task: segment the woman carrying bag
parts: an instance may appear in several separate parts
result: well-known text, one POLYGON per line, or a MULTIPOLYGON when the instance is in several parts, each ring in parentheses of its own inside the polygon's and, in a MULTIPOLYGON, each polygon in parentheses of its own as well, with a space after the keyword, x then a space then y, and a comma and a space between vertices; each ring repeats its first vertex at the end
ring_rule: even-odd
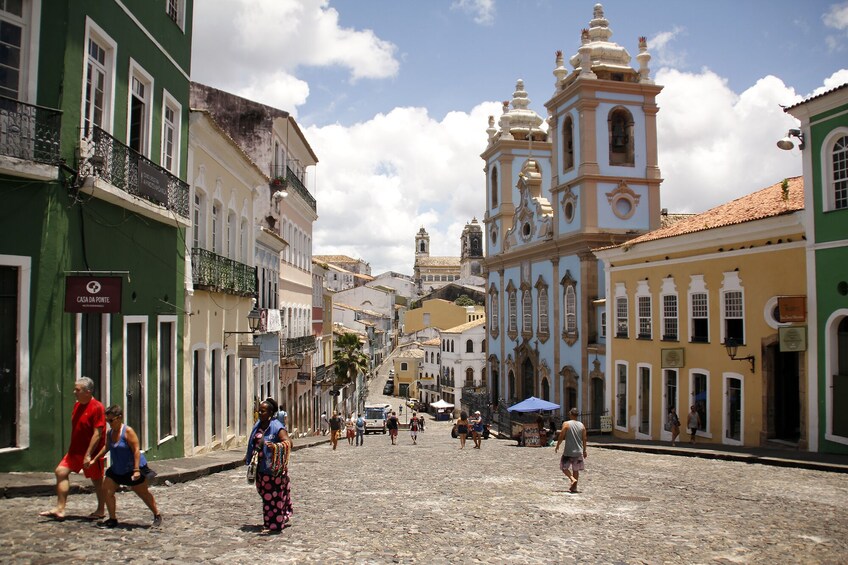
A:
POLYGON ((277 403, 269 397, 259 405, 259 419, 252 430, 248 444, 245 461, 248 466, 247 482, 255 482, 256 488, 263 502, 263 525, 262 534, 277 533, 287 526, 292 514, 290 483, 287 471, 288 459, 291 449, 291 441, 285 428, 275 416, 278 411, 277 403))

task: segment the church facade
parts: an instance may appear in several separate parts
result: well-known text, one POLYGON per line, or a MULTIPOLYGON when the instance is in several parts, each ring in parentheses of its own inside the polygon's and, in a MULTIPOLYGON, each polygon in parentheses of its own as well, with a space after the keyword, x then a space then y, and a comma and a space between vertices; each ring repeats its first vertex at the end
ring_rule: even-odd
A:
POLYGON ((554 92, 545 104, 548 128, 544 130, 542 117, 532 109, 522 80, 518 80, 511 104, 506 102, 496 127, 494 117, 489 117, 488 144, 482 154, 486 171, 485 268, 487 295, 487 385, 493 402, 509 405, 533 395, 560 404, 563 413, 576 406, 592 429, 600 426, 600 417, 609 414, 612 399, 605 383, 607 330, 603 267, 590 250, 624 242, 660 225, 660 173, 657 162, 656 99, 662 88, 650 79, 646 39, 639 38, 638 68, 633 68, 628 50, 610 40, 612 33, 601 5, 596 5, 588 29, 582 30, 579 47, 568 68, 561 51, 556 54, 554 92))
POLYGON ((430 256, 430 236, 422 225, 416 236, 415 241, 414 283, 418 296, 423 296, 450 283, 459 281, 479 285, 483 271, 484 254, 483 249, 483 230, 475 217, 470 223, 466 224, 460 237, 461 256, 457 257, 453 256, 430 256))

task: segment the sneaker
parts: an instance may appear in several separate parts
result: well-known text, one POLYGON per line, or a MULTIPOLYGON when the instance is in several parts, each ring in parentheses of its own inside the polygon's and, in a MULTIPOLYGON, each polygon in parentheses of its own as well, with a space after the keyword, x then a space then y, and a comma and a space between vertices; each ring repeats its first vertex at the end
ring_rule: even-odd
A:
POLYGON ((162 518, 161 514, 158 514, 154 516, 151 526, 152 528, 156 528, 161 527, 162 523, 162 518))
POLYGON ((118 523, 117 519, 110 518, 101 523, 102 526, 108 528, 113 528, 117 527, 118 523))

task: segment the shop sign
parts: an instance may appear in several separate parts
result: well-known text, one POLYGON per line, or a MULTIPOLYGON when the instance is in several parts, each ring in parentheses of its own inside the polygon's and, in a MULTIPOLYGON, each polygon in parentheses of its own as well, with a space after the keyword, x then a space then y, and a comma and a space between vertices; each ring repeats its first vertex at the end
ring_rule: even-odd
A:
POLYGON ((781 323, 801 323, 806 322, 806 296, 781 296, 777 298, 778 304, 778 321, 781 323))
POLYGON ((683 368, 685 364, 685 352, 684 348, 668 348, 666 349, 661 349, 661 368, 683 368))
POLYGON ((612 416, 608 415, 601 415, 600 418, 601 433, 612 433, 612 416))
POLYGON ((167 206, 168 202, 168 175, 143 159, 139 159, 137 170, 138 170, 138 189, 140 194, 162 205, 167 206))
POLYGON ((66 276, 65 311, 71 313, 119 313, 121 309, 122 278, 114 276, 84 276, 71 275, 66 276))
POLYGON ((306 372, 298 372, 297 375, 297 380, 300 382, 305 382, 309 381, 311 376, 310 373, 306 372))
POLYGON ((249 344, 245 343, 240 343, 238 346, 238 357, 245 358, 260 359, 260 345, 249 344))
POLYGON ((787 326, 778 328, 779 336, 779 352, 798 352, 807 350, 807 326, 787 326))

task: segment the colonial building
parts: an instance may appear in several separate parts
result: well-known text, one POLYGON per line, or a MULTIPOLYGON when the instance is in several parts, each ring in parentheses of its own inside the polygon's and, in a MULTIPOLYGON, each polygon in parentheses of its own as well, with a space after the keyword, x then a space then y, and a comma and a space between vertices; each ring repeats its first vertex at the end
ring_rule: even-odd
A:
POLYGON ((371 269, 370 264, 361 259, 354 259, 345 255, 315 255, 314 259, 319 262, 327 265, 330 272, 328 279, 328 286, 331 290, 338 291, 361 286, 373 280, 371 276, 371 269))
POLYGON ((650 58, 644 38, 639 40, 638 68, 632 68, 629 51, 611 40, 612 31, 599 3, 587 28, 581 34, 578 50, 569 60, 570 70, 561 52, 555 58, 553 94, 544 106, 549 117, 547 130, 542 129, 543 118, 533 111, 522 81, 518 81, 510 104, 506 104, 497 125, 490 116, 487 147, 484 152, 486 213, 484 219, 487 241, 486 258, 488 301, 488 382, 492 401, 511 403, 534 395, 560 404, 564 411, 575 406, 585 414, 601 415, 610 408, 604 373, 607 339, 603 331, 603 271, 591 249, 621 242, 660 226, 660 174, 657 163, 656 97, 662 89, 651 81, 647 64, 650 58))
POLYGON ((803 320, 805 297, 804 187, 801 178, 792 178, 596 253, 603 262, 610 317, 607 339, 607 384, 612 410, 613 435, 631 439, 670 440, 671 436, 666 427, 669 410, 675 409, 685 429, 689 408, 694 405, 701 418, 696 441, 731 445, 764 446, 773 441, 808 449, 809 406, 806 399, 815 392, 805 377, 807 355, 801 339, 791 339, 803 320))
POLYGON ((486 385, 486 354, 485 317, 444 330, 441 332, 440 355, 440 373, 441 377, 439 389, 441 398, 447 402, 454 404, 457 409, 462 408, 463 393, 486 385))
POLYGON ((405 318, 406 325, 403 330, 403 334, 411 334, 429 327, 437 328, 443 330, 485 317, 485 311, 483 307, 477 306, 459 306, 451 302, 439 299, 424 301, 420 307, 407 312, 405 318))
POLYGON ((187 239, 185 308, 192 314, 186 320, 185 359, 184 374, 189 377, 182 393, 184 407, 184 447, 187 454, 232 447, 243 442, 254 421, 254 398, 253 359, 240 352, 241 345, 252 345, 248 316, 256 305, 257 281, 254 251, 256 236, 254 228, 254 204, 259 188, 268 183, 269 177, 257 167, 205 111, 191 111, 188 160, 192 225, 187 239))
POLYGON ((259 334, 255 339, 260 348, 260 356, 255 368, 256 395, 259 399, 264 395, 274 396, 289 413, 288 422, 291 429, 307 429, 312 421, 312 373, 316 344, 312 320, 312 229, 317 217, 316 200, 307 188, 309 168, 315 166, 318 160, 297 122, 286 112, 199 83, 191 83, 191 108, 205 109, 262 171, 266 171, 271 181, 260 188, 254 212, 258 230, 255 263, 258 269, 259 289, 259 307, 264 311, 259 334))
POLYGON ((802 149, 806 215, 808 314, 806 325, 808 344, 807 366, 808 408, 810 417, 809 450, 836 453, 848 453, 848 278, 845 267, 848 262, 848 83, 789 107, 786 111, 801 121, 800 131, 795 133, 802 149))
POLYGON ((0 373, 4 374, 0 394, 0 471, 51 471, 67 448, 74 381, 83 375, 93 379, 99 401, 123 405, 126 422, 134 428, 149 460, 183 456, 182 402, 185 244, 190 212, 186 165, 193 2, 49 2, 30 0, 0 3, 3 50, 2 142, 0 148, 0 285, 6 306, 0 309, 0 373))
POLYGON ((460 257, 430 256, 430 238, 425 228, 421 227, 415 238, 415 257, 413 278, 418 296, 425 296, 453 281, 462 281, 468 284, 483 284, 486 280, 482 278, 483 264, 483 238, 482 229, 475 217, 470 223, 466 224, 460 237, 460 245, 461 253, 460 257))

